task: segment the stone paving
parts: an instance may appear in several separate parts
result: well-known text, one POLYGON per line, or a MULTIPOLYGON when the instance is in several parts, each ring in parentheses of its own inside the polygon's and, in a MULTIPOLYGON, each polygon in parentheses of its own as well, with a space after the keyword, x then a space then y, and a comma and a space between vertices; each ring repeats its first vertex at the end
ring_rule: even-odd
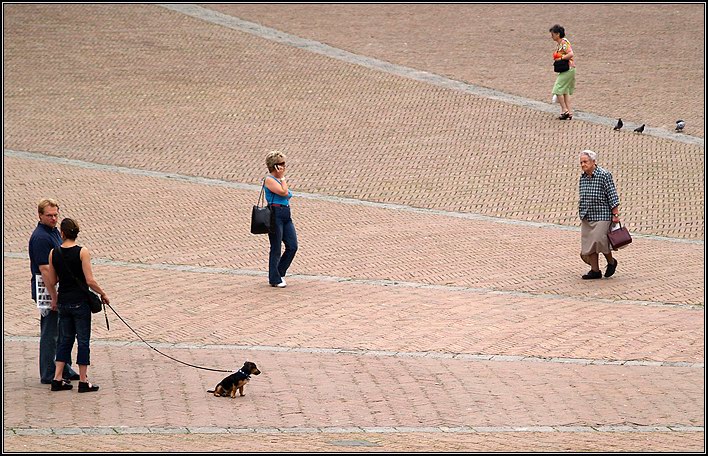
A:
POLYGON ((581 5, 575 17, 557 19, 578 36, 588 75, 626 78, 628 96, 646 92, 645 79, 653 75, 652 100, 633 104, 622 97, 612 98, 601 81, 584 81, 577 93, 578 119, 557 122, 554 106, 546 104, 553 78, 541 59, 553 45, 547 35, 551 6, 453 5, 207 5, 72 5, 4 5, 3 306, 3 451, 242 451, 265 452, 522 451, 704 451, 704 200, 703 91, 688 100, 674 97, 675 77, 703 85, 704 67, 681 74, 652 55, 666 36, 646 33, 661 25, 705 33, 699 15, 676 15, 676 7, 696 12, 700 5, 648 5, 625 41, 639 54, 620 71, 607 68, 598 55, 608 49, 589 37, 601 23, 609 30, 628 14, 629 5, 581 5), (61 214, 82 221, 80 243, 91 249, 95 273, 121 316, 157 350, 182 361, 218 370, 236 370, 246 358, 255 361, 264 373, 252 379, 243 398, 219 399, 205 393, 226 374, 183 366, 143 344, 112 312, 108 331, 102 315, 93 319, 91 378, 101 385, 99 394, 52 393, 37 381, 38 319, 28 295, 27 240, 36 222, 35 203, 46 195, 61 200, 61 214), (620 265, 616 276, 589 284, 579 279, 587 267, 578 259, 577 152, 593 148, 618 182, 624 219, 635 237, 631 246, 617 253, 620 265), (283 291, 267 287, 267 238, 248 234, 249 215, 264 173, 263 156, 271 148, 285 151, 295 192, 293 210, 301 246, 283 291), (505 45, 520 70, 509 76, 489 54, 493 33, 522 37, 528 49, 505 45), (627 122, 652 121, 646 135, 612 131, 608 125, 630 104, 637 114, 627 122), (684 115, 692 128, 680 136, 670 130, 675 116, 684 115), (461 23, 470 24, 458 38, 449 34, 461 23))

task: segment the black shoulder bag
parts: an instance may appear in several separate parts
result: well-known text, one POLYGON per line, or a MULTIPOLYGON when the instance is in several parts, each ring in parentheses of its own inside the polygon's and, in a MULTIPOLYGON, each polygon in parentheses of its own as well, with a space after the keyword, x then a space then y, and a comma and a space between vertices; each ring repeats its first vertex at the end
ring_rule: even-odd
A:
POLYGON ((562 73, 570 70, 570 64, 569 60, 561 59, 554 61, 554 71, 557 73, 562 73))
POLYGON ((271 229, 273 216, 271 207, 268 205, 261 206, 261 202, 266 203, 264 200, 265 180, 268 177, 264 178, 257 204, 252 207, 251 228, 250 230, 252 234, 268 234, 271 229))

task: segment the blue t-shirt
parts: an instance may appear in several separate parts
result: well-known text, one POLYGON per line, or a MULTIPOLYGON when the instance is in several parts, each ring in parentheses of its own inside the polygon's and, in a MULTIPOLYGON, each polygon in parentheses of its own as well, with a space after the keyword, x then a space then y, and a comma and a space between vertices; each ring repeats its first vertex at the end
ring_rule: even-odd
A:
MULTIPOLYGON (((265 185, 265 196, 267 204, 279 204, 285 206, 289 206, 289 200, 292 196, 292 192, 289 190, 287 196, 278 195, 274 193, 265 185)), ((272 178, 280 184, 280 180, 269 174, 266 178, 272 178)))
POLYGON ((31 236, 29 242, 29 250, 30 266, 32 275, 31 282, 31 287, 32 299, 36 301, 36 275, 41 275, 39 266, 49 264, 49 254, 52 249, 59 247, 62 243, 61 235, 57 228, 52 228, 39 222, 31 236))

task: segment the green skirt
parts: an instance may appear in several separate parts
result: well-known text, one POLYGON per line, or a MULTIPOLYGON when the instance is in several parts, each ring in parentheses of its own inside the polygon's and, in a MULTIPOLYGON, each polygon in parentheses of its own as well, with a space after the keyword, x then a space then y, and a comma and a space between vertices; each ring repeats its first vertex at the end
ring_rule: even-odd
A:
POLYGON ((575 68, 570 68, 568 71, 558 74, 557 78, 552 91, 552 94, 559 95, 567 94, 572 95, 575 89, 575 68))

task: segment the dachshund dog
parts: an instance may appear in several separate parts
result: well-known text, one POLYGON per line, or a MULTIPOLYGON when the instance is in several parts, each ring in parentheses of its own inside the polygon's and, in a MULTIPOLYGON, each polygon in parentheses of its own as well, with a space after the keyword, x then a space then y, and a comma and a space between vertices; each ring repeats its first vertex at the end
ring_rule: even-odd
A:
POLYGON ((243 389, 250 379, 250 375, 259 375, 261 372, 253 362, 246 361, 240 370, 222 379, 216 386, 214 390, 207 390, 208 393, 213 393, 216 397, 230 396, 231 398, 235 398, 238 389, 240 396, 244 396, 243 389))

